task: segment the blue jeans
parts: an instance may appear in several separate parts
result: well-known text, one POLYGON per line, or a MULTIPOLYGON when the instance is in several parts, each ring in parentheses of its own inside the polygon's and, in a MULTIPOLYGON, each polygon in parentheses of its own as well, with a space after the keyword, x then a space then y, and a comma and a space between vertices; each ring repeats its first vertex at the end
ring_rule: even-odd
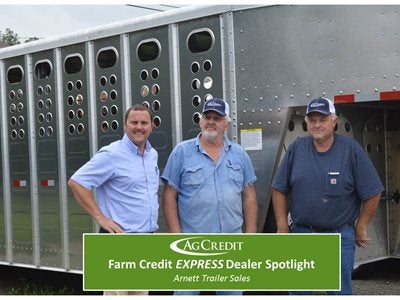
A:
MULTIPOLYGON (((341 237, 341 291, 327 291, 327 295, 352 295, 352 287, 351 278, 354 266, 355 252, 355 232, 353 226, 346 226, 341 228, 329 231, 318 232, 321 233, 340 233, 341 237)), ((292 223, 291 233, 316 233, 309 228, 293 224, 292 223)), ((308 295, 312 294, 312 291, 290 291, 289 294, 292 295, 308 295)))
MULTIPOLYGON (((215 291, 216 295, 242 295, 243 292, 241 291, 215 291)), ((185 291, 181 290, 183 291, 176 291, 175 290, 174 295, 199 295, 200 293, 200 291, 185 291)))

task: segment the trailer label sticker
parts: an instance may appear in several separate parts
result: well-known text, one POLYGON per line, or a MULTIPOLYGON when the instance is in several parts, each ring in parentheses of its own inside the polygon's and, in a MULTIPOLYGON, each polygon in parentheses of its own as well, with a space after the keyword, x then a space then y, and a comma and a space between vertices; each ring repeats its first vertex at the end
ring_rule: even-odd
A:
POLYGON ((84 234, 83 281, 84 290, 233 290, 301 290, 326 291, 340 290, 340 234, 164 234, 160 234, 84 234))
POLYGON ((240 132, 241 141, 241 145, 244 149, 248 151, 251 150, 262 150, 262 129, 260 128, 256 128, 254 129, 241 129, 240 132))

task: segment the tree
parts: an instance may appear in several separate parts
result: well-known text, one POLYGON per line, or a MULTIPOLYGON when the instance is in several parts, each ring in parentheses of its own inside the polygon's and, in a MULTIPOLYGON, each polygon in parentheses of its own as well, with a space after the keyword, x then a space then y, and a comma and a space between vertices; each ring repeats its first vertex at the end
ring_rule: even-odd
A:
POLYGON ((18 34, 14 33, 10 28, 6 28, 6 32, 4 33, 3 34, 0 30, 0 41, 10 46, 12 46, 20 43, 19 39, 18 34))
POLYGON ((23 42, 26 43, 31 41, 35 41, 40 39, 36 37, 31 37, 27 39, 23 42))
MULTIPOLYGON (((5 34, 0 31, 0 41, 8 46, 11 46, 16 45, 21 43, 20 41, 20 37, 9 28, 6 28, 5 34)), ((25 39, 24 43, 28 43, 27 42, 39 40, 39 38, 35 37, 30 37, 26 39, 25 39)))

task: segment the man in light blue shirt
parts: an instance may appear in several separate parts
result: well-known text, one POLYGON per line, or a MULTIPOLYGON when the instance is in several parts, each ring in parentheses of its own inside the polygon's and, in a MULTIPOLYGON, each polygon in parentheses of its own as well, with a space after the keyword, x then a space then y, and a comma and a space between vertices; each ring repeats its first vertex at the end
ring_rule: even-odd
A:
MULTIPOLYGON (((254 186, 256 176, 249 156, 241 146, 228 140, 225 135, 230 123, 228 103, 216 97, 205 102, 200 123, 201 132, 196 138, 182 142, 176 146, 169 158, 161 178, 165 184, 163 196, 163 210, 169 231, 173 233, 239 233, 243 231, 247 233, 255 233, 257 228, 257 204, 254 186)), ((189 295, 198 294, 198 291, 179 291, 174 294, 189 295)), ((216 294, 241 294, 241 291, 223 291, 216 294)))
POLYGON ((148 139, 153 127, 151 114, 147 107, 139 105, 130 108, 126 113, 124 125, 125 133, 122 139, 102 148, 84 165, 72 176, 68 183, 78 203, 94 218, 101 228, 101 232, 120 233, 124 232, 131 233, 147 233, 156 231, 158 227, 158 197, 159 175, 157 162, 159 157, 156 151, 150 144, 148 139), (92 192, 92 188, 96 188, 96 201, 92 192))

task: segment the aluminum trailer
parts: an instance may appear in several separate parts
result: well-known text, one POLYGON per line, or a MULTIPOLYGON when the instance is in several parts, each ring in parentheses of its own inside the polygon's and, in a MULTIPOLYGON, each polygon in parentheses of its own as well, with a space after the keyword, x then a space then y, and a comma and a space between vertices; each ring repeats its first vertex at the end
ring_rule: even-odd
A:
MULTIPOLYGON (((123 133, 123 114, 130 105, 140 103, 148 105, 153 110, 155 127, 150 141, 159 152, 159 165, 162 170, 171 151, 178 142, 195 136, 199 131, 198 125, 202 104, 210 97, 222 97, 230 103, 232 123, 228 136, 243 146, 251 157, 258 179, 256 186, 259 210, 259 232, 274 231, 270 183, 288 144, 298 137, 307 134, 304 123, 305 105, 314 97, 325 96, 335 101, 339 117, 337 132, 353 137, 364 147, 377 169, 386 189, 369 230, 372 241, 370 247, 357 250, 357 264, 399 256, 400 232, 399 194, 400 176, 400 83, 400 6, 314 5, 286 6, 222 6, 192 6, 116 23, 58 37, 0 49, 1 140, 0 203, 0 263, 4 264, 69 272, 82 272, 82 233, 96 230, 96 225, 77 204, 66 183, 70 176, 101 147, 121 137, 123 133)), ((166 231, 163 216, 160 210, 161 231, 166 231)))

